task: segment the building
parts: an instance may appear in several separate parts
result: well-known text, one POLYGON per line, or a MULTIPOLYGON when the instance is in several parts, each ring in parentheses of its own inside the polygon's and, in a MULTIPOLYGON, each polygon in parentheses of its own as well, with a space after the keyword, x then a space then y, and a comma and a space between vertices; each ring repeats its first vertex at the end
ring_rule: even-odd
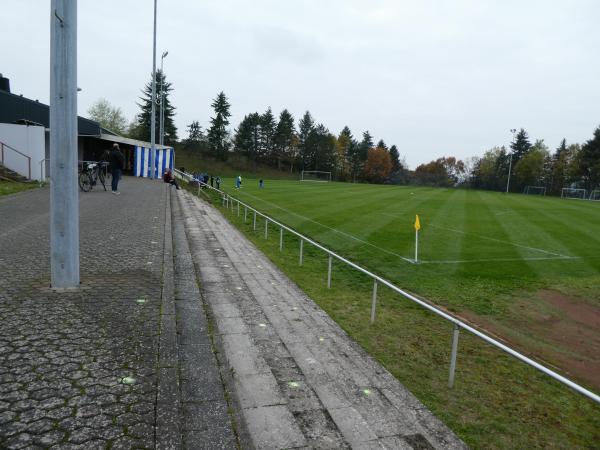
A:
MULTIPOLYGON (((29 179, 43 181, 49 176, 49 161, 51 157, 49 145, 49 106, 39 102, 11 93, 9 80, 0 74, 0 163, 29 179)), ((110 148, 113 143, 118 143, 125 157, 126 165, 125 174, 147 177, 151 171, 150 155, 151 143, 126 138, 102 127, 98 122, 78 116, 78 161, 98 161, 104 151, 110 148)), ((175 153, 173 147, 156 145, 155 176, 160 177, 166 168, 173 168, 175 153)))

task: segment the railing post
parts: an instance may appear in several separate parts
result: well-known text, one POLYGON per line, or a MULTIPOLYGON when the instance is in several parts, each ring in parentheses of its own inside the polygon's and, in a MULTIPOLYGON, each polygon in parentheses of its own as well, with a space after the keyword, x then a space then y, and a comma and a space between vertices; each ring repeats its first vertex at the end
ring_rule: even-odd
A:
POLYGON ((376 314, 377 291, 378 284, 376 279, 374 279, 372 296, 371 315, 371 319, 370 317, 371 324, 374 323, 376 314))
POLYGON ((450 368, 449 373, 448 388, 452 388, 454 383, 456 363, 458 342, 459 336, 459 327, 456 323, 454 324, 453 335, 452 346, 450 368))
POLYGON ((239 218, 240 215, 240 203, 238 199, 237 204, 237 214, 239 218))
POLYGON ((254 230, 256 230, 256 211, 254 211, 253 227, 254 230))
POLYGON ((244 210, 244 223, 246 223, 247 219, 247 208, 245 205, 244 210))
POLYGON ((268 239, 268 218, 265 217, 265 239, 268 239))
POLYGON ((279 248, 280 252, 282 251, 283 247, 283 227, 280 227, 280 231, 279 248))
POLYGON ((3 165, 4 163, 4 144, 2 143, 0 143, 0 161, 3 165))
POLYGON ((328 263, 328 269, 327 286, 329 290, 331 287, 331 282, 332 264, 332 258, 331 254, 329 254, 328 263))
POLYGON ((30 181, 31 179, 31 157, 29 157, 28 160, 28 169, 29 175, 28 177, 30 181))
POLYGON ((304 241, 301 237, 300 241, 300 245, 299 260, 299 265, 302 265, 303 263, 303 245, 304 241))

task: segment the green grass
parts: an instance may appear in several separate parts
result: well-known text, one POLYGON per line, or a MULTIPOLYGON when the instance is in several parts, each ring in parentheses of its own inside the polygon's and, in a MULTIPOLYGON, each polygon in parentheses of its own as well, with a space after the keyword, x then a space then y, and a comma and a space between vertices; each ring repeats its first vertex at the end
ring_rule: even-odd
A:
POLYGON ((0 196, 12 194, 23 191, 38 187, 35 183, 24 183, 9 181, 0 180, 0 196))
MULTIPOLYGON (((600 204, 474 191, 329 183, 306 183, 267 180, 265 189, 259 191, 256 180, 245 180, 242 191, 231 190, 233 179, 226 179, 224 187, 253 206, 399 285, 455 312, 471 311, 494 321, 510 323, 529 303, 541 288, 567 292, 596 307, 600 300, 600 238, 597 233, 600 216, 600 204), (416 265, 403 260, 414 258, 414 214, 421 216, 420 258, 424 263, 416 265)), ((278 250, 278 232, 265 241, 262 221, 254 232, 250 223, 244 224, 242 217, 229 213, 230 219, 335 320, 473 448, 593 448, 600 440, 600 406, 466 333, 461 333, 455 388, 446 388, 452 328, 449 324, 386 289, 379 289, 377 322, 371 326, 368 322, 372 281, 349 268, 334 263, 332 290, 325 289, 327 258, 318 250, 305 245, 305 265, 298 267, 298 240, 285 233, 284 252, 278 250)))
POLYGON ((290 174, 287 170, 281 171, 268 166, 261 165, 247 160, 245 157, 235 154, 230 155, 229 160, 225 161, 216 160, 184 149, 179 149, 176 154, 176 159, 175 166, 177 169, 184 167, 188 173, 207 173, 211 175, 223 177, 236 177, 240 175, 244 178, 248 177, 255 178, 265 177, 271 179, 298 179, 298 174, 294 173, 290 174))

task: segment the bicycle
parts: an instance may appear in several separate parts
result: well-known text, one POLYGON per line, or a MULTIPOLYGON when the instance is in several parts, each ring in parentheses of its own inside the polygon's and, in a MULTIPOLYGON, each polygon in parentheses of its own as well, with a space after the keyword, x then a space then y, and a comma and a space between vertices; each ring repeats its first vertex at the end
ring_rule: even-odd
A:
POLYGON ((106 184, 106 168, 109 164, 106 162, 90 162, 88 163, 84 162, 82 169, 79 175, 79 187, 84 192, 90 192, 99 180, 105 191, 107 191, 106 184))

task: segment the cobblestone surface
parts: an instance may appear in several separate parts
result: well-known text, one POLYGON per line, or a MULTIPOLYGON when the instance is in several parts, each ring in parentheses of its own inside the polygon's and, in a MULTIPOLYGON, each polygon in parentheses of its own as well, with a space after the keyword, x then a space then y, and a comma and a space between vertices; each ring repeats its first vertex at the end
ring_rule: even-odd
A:
POLYGON ((45 189, 0 199, 0 366, 0 449, 41 448, 90 449, 155 448, 156 367, 158 354, 165 215, 168 187, 161 183, 127 177, 122 183, 122 195, 116 196, 100 190, 80 195, 81 288, 71 291, 56 292, 49 288, 49 234, 48 215, 49 191, 45 189))

